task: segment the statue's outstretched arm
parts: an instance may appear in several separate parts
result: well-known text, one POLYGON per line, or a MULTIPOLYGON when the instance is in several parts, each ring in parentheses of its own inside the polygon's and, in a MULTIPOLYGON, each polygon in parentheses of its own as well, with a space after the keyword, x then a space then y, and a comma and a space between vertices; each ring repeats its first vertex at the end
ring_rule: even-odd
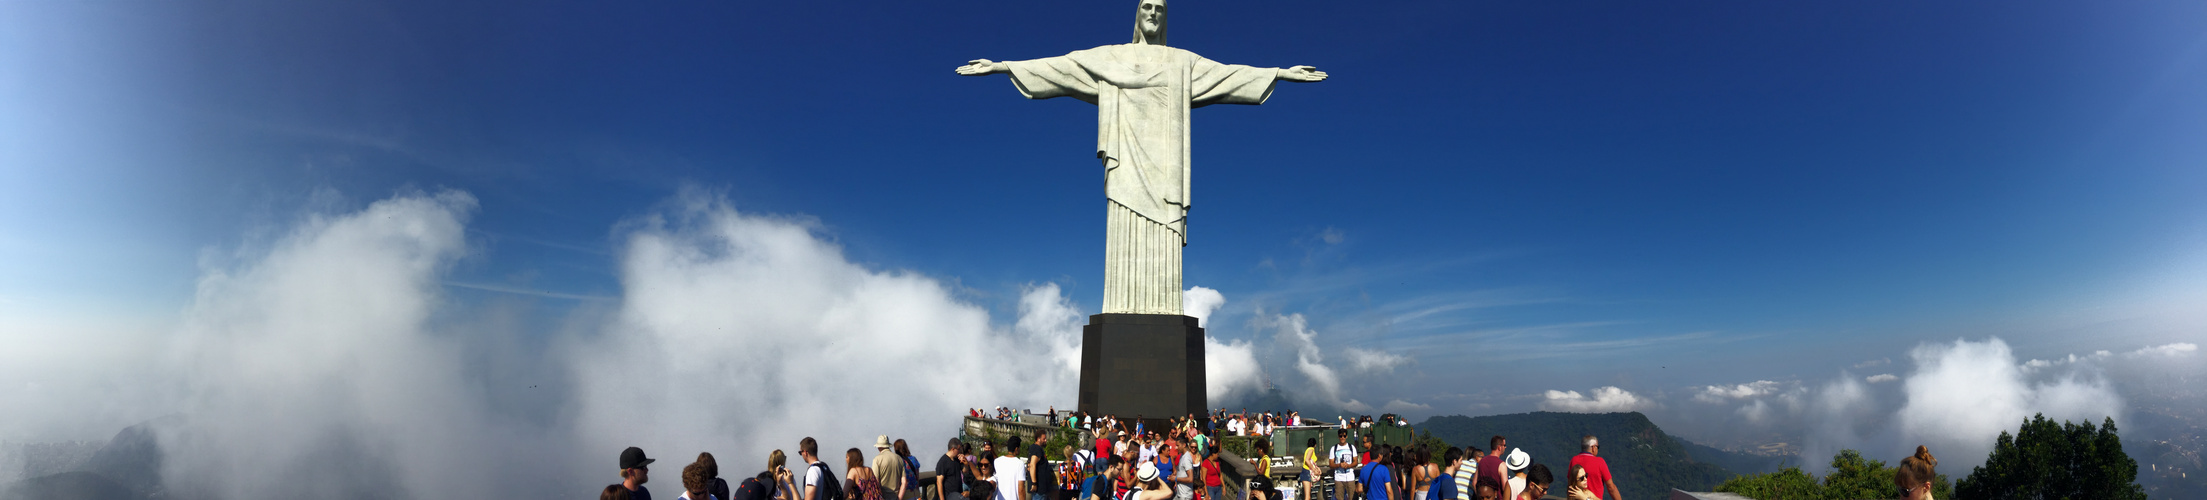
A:
MULTIPOLYGON (((1318 71, 1314 66, 1295 66, 1279 70, 1277 79, 1298 82, 1316 82, 1325 80, 1328 76, 1326 72, 1318 71)), ((961 69, 961 74, 965 70, 961 69)))
POLYGON ((967 65, 956 68, 956 72, 961 75, 976 76, 1004 73, 1009 72, 1009 67, 1006 63, 993 61, 985 59, 978 59, 970 61, 967 65))

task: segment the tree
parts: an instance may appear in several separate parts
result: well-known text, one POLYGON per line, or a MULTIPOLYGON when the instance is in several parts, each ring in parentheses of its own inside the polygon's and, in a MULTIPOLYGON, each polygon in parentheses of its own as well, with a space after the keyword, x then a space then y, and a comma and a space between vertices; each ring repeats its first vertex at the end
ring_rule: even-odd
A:
MULTIPOLYGON (((1797 468, 1788 467, 1776 473, 1738 476, 1719 484, 1714 491, 1732 493, 1760 500, 1849 500, 1875 498, 1898 498, 1901 492, 1893 481, 1898 469, 1888 467, 1881 461, 1868 459, 1856 450, 1846 449, 1835 455, 1830 463, 1831 470, 1821 482, 1797 468)), ((1949 498, 1950 484, 1945 475, 1939 475, 1933 481, 1933 494, 1935 498, 1949 498)))
POLYGON ((1898 470, 1885 467, 1882 461, 1868 460, 1855 450, 1847 449, 1835 456, 1830 464, 1831 470, 1823 480, 1824 498, 1850 499, 1899 498, 1900 492, 1893 480, 1898 470))
POLYGON ((2105 419, 2103 425, 2096 428, 2088 421, 2081 424, 2055 423, 2040 414, 2025 420, 2015 436, 2003 431, 1986 461, 1958 484, 1956 499, 2108 499, 2113 500, 2146 499, 2143 488, 2136 483, 2136 462, 2124 453, 2112 418, 2105 419))

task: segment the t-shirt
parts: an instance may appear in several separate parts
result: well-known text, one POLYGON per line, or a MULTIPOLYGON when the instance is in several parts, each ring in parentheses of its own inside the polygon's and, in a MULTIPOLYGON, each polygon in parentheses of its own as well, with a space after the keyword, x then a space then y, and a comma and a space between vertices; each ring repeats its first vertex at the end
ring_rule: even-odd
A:
POLYGON ((1202 464, 1204 475, 1203 482, 1208 487, 1217 487, 1222 486, 1223 482, 1221 472, 1218 466, 1218 462, 1214 460, 1203 460, 1202 464))
POLYGON ((822 462, 813 462, 806 467, 807 471, 803 482, 800 486, 818 486, 818 482, 821 478, 822 471, 828 471, 828 467, 822 462))
MULTIPOLYGON (((1606 460, 1592 454, 1582 453, 1570 459, 1569 465, 1581 467, 1586 471, 1588 480, 1588 492, 1597 498, 1604 497, 1606 484, 1612 480, 1611 473, 1606 464, 1606 460)), ((1566 483, 1571 479, 1566 478, 1566 483)))
POLYGON ((964 469, 962 460, 946 455, 939 458, 935 470, 938 476, 943 479, 941 487, 944 496, 949 497, 964 491, 964 469))
MULTIPOLYGON (((1193 478, 1192 472, 1196 465, 1198 458, 1191 454, 1183 453, 1180 458, 1175 464, 1174 471, 1174 477, 1186 476, 1193 478)), ((1193 496, 1193 486, 1174 480, 1175 500, 1191 500, 1193 496)))
POLYGON ((1506 484, 1506 477, 1502 472, 1504 468, 1502 458, 1505 450, 1497 449, 1478 462, 1478 476, 1491 479, 1495 484, 1506 484))
POLYGON ((1391 484, 1393 478, 1388 466, 1377 464, 1371 464, 1366 467, 1368 476, 1364 484, 1365 497, 1371 500, 1388 500, 1392 489, 1391 484))
POLYGON ((1478 469, 1476 460, 1462 460, 1452 482, 1457 492, 1456 500, 1473 500, 1475 493, 1473 489, 1478 469))
POLYGON ((1026 500, 1023 492, 1019 491, 1017 483, 1027 481, 1025 466, 1025 460, 1010 456, 1004 456, 995 459, 993 463, 996 470, 994 478, 997 490, 994 496, 995 500, 1026 500))
POLYGON ((1419 500, 1459 500, 1461 490, 1458 487, 1461 475, 1458 480, 1439 480, 1430 482, 1427 498, 1419 500))
POLYGON ((1140 461, 1149 462, 1154 462, 1156 457, 1158 454, 1158 446, 1152 445, 1145 445, 1147 446, 1142 446, 1138 456, 1140 461))
MULTIPOLYGON (((1337 462, 1354 462, 1359 460, 1354 445, 1340 444, 1332 448, 1329 455, 1331 460, 1337 462)), ((1354 469, 1343 468, 1335 471, 1335 481, 1340 482, 1348 482, 1356 480, 1354 469)))
POLYGON ((1031 448, 1037 452, 1027 459, 1037 464, 1037 475, 1030 480, 1034 486, 1033 491, 1045 495, 1054 495, 1058 491, 1056 472, 1053 465, 1040 452, 1041 446, 1037 445, 1031 448))
POLYGON ((645 487, 640 485, 631 491, 630 498, 633 500, 650 500, 651 496, 649 490, 645 487))

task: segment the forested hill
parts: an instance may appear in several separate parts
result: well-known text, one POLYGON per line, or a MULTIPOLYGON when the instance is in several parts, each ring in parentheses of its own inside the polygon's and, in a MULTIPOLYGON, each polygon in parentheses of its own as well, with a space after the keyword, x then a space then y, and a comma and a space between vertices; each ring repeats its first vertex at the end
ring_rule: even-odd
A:
MULTIPOLYGON (((1436 416, 1415 427, 1454 446, 1488 448, 1489 438, 1497 434, 1507 437, 1509 447, 1526 449, 1536 463, 1546 464, 1562 484, 1570 457, 1580 453, 1580 436, 1590 434, 1598 437, 1603 445, 1601 456, 1609 464, 1617 484, 1629 498, 1644 499, 1667 498, 1671 488, 1705 492, 1735 473, 1712 463, 1720 460, 1697 460, 1689 450, 1690 443, 1669 436, 1640 413, 1583 414, 1540 412, 1533 413, 1474 417, 1456 416, 1436 416)), ((1706 453, 1717 452, 1711 448, 1696 446, 1706 453)))

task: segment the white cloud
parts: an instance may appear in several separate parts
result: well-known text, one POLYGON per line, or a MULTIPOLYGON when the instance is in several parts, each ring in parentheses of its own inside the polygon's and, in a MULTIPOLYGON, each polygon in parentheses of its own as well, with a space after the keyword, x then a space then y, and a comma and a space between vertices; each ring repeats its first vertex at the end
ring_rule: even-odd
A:
POLYGON ((1199 327, 1208 327, 1208 319, 1212 312, 1225 303, 1225 299, 1221 293, 1216 290, 1198 286, 1192 286, 1183 293, 1183 310, 1186 315, 1197 318, 1199 322, 1199 327))
POLYGON ((1615 386, 1607 386, 1594 389, 1590 396, 1574 391, 1562 391, 1550 390, 1545 392, 1539 405, 1542 410, 1576 413, 1601 413, 1634 411, 1651 406, 1652 402, 1615 386))
POLYGON ((1890 358, 1879 358, 1881 359, 1869 360, 1855 364, 1852 368, 1859 369, 1886 365, 1891 363, 1890 358))
POLYGON ((1300 314, 1276 315, 1259 311, 1256 318, 1251 323, 1254 328, 1270 328, 1275 330, 1274 339, 1280 346, 1292 352, 1295 358, 1293 364, 1297 372, 1306 378, 1324 401, 1342 406, 1349 402, 1342 399, 1342 384, 1340 376, 1330 367, 1324 364, 1323 352, 1316 343, 1316 332, 1309 329, 1305 318, 1300 314))
POLYGON ((1732 400, 1751 399, 1777 393, 1782 387, 1782 383, 1766 380, 1760 380, 1749 383, 1727 386, 1703 386, 1692 399, 1706 403, 1725 403, 1732 400))
POLYGON ((2198 348, 2196 344, 2181 342, 2149 347, 2126 353, 2133 357, 2145 357, 2152 356, 2175 357, 2187 355, 2197 352, 2198 348))
POLYGON ((1899 380, 1899 377, 1893 374, 1878 374, 1866 377, 1864 381, 1874 384, 1893 382, 1899 380))
POLYGON ((911 438, 924 445, 950 435, 963 408, 1001 405, 1036 409, 1071 399, 1077 380, 1075 356, 1081 318, 1051 284, 1028 289, 1021 300, 1021 317, 1009 333, 993 327, 984 308, 960 301, 943 282, 909 272, 868 269, 847 260, 839 249, 801 221, 738 213, 720 199, 688 191, 665 212, 638 221, 624 237, 620 260, 625 300, 604 333, 571 353, 578 386, 575 419, 586 449, 616 451, 631 444, 667 457, 688 457, 701 450, 742 450, 744 460, 765 449, 792 449, 800 437, 817 437, 825 450, 865 446, 877 433, 911 438))
POLYGON ((1256 358, 1253 344, 1246 340, 1224 342, 1207 335, 1205 341, 1206 386, 1209 405, 1216 406, 1235 399, 1260 388, 1262 384, 1263 372, 1256 358))
POLYGON ((2051 383, 2034 384, 2025 379, 2026 372, 2015 359, 2007 344, 1997 337, 1980 342, 1957 340, 1950 344, 1923 344, 1909 353, 1918 368, 1902 382, 1907 403, 1895 414, 1902 444, 1917 443, 1952 450, 1941 455, 1960 457, 1967 468, 1987 455, 1998 432, 2011 431, 2027 417, 2041 413, 2054 420, 2097 421, 2110 416, 2122 421, 2123 401, 2103 380, 2066 376, 2051 383))
POLYGON ((1380 409, 1387 412, 1399 413, 1413 411, 1431 411, 1431 405, 1414 403, 1399 399, 1395 399, 1388 402, 1380 409))
POLYGON ((1412 360, 1407 356, 1360 348, 1352 347, 1343 350, 1351 369, 1358 372, 1390 372, 1396 368, 1408 363, 1412 360))
POLYGON ((440 274, 466 252, 464 224, 476 201, 464 193, 446 192, 433 195, 404 195, 375 203, 356 213, 310 217, 277 240, 265 254, 249 257, 235 267, 207 269, 185 314, 175 353, 184 425, 161 435, 168 485, 177 497, 271 498, 296 494, 300 481, 333 481, 323 486, 467 497, 496 494, 492 485, 520 479, 521 464, 506 457, 536 455, 545 442, 501 427, 485 406, 480 380, 469 375, 461 355, 468 339, 436 332, 430 319, 440 306, 440 274))

